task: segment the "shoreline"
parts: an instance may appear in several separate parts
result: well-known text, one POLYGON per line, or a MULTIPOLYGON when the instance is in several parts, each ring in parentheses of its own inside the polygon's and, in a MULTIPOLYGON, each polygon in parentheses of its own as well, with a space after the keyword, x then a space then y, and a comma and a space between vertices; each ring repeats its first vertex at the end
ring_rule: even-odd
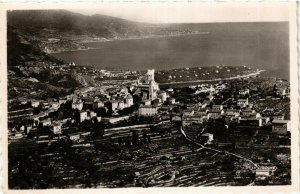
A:
MULTIPOLYGON (((201 35, 210 34, 210 32, 197 32, 195 33, 180 34, 166 35, 157 35, 140 37, 122 38, 118 38, 114 39, 114 38, 102 40, 80 41, 78 42, 74 41, 79 44, 97 43, 109 42, 118 41, 135 40, 153 39, 160 38, 178 37, 182 36, 195 35, 201 35)), ((81 48, 68 50, 53 52, 47 52, 47 54, 57 54, 65 52, 85 51, 88 50, 100 49, 102 48, 93 47, 89 47, 87 48, 81 48)))
POLYGON ((207 80, 197 80, 189 81, 175 82, 161 83, 157 83, 161 86, 164 86, 178 84, 188 84, 195 83, 210 82, 226 80, 240 79, 241 78, 250 77, 259 75, 260 73, 265 71, 267 70, 259 70, 259 71, 252 73, 244 75, 231 77, 225 78, 219 78, 207 80))

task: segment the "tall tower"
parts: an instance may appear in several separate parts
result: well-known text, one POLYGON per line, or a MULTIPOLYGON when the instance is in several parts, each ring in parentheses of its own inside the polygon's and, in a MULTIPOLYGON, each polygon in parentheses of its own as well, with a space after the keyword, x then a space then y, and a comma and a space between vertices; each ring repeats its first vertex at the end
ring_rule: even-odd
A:
POLYGON ((154 80, 151 80, 149 84, 149 99, 152 100, 156 98, 156 85, 155 87, 156 84, 154 80))
POLYGON ((146 81, 149 85, 151 81, 154 81, 154 74, 155 70, 154 69, 150 69, 148 70, 147 71, 146 77, 146 81))

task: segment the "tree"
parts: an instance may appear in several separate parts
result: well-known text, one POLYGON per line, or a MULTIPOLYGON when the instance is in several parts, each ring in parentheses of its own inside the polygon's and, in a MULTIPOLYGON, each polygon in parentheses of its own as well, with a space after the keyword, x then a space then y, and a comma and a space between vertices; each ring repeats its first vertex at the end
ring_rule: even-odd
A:
POLYGON ((106 108, 102 107, 98 108, 94 111, 96 112, 98 116, 104 117, 107 116, 106 108))

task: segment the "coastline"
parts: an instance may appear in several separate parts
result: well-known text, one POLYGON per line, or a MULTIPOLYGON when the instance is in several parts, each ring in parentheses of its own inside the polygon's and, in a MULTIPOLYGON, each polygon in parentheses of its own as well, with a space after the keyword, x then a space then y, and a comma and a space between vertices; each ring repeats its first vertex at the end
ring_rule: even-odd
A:
POLYGON ((208 80, 196 80, 190 81, 176 82, 160 83, 159 84, 160 86, 164 86, 176 84, 186 84, 195 83, 210 82, 226 80, 230 80, 244 78, 253 76, 257 76, 258 75, 262 72, 267 71, 265 70, 261 70, 257 71, 257 72, 244 75, 231 77, 225 78, 219 78, 208 80))
MULTIPOLYGON (((136 40, 152 39, 161 38, 178 37, 182 36, 195 35, 201 35, 210 34, 210 32, 193 32, 195 33, 178 34, 160 35, 154 35, 139 37, 118 38, 103 39, 99 40, 97 40, 81 41, 75 42, 79 44, 98 43, 108 42, 117 41, 136 40)), ((100 49, 101 48, 93 47, 89 47, 87 48, 80 48, 68 50, 59 51, 55 52, 47 52, 47 54, 56 54, 64 52, 68 52, 83 51, 96 49, 100 49)))

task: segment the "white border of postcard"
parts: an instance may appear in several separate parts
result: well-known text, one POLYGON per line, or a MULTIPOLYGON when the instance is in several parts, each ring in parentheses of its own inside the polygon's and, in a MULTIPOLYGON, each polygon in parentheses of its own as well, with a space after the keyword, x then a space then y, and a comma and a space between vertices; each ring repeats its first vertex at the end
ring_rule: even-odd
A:
POLYGON ((65 3, 57 1, 51 1, 55 3, 48 4, 44 3, 33 3, 22 1, 26 3, 0 3, 0 21, 1 43, 0 47, 1 51, 0 78, 1 89, 2 93, 1 98, 1 109, 0 114, 2 134, 2 188, 3 193, 61 193, 65 194, 68 193, 72 194, 77 193, 116 193, 120 194, 131 193, 151 193, 155 192, 178 193, 188 192, 191 193, 243 193, 284 193, 299 192, 299 140, 298 117, 298 81, 297 74, 298 70, 297 63, 297 2, 265 3, 267 2, 255 3, 249 3, 238 1, 238 3, 218 2, 208 3, 210 2, 195 2, 157 1, 154 2, 140 1, 123 2, 113 1, 98 3, 95 1, 87 1, 91 3, 82 2, 74 3, 65 3), (285 7, 289 9, 290 46, 290 73, 291 95, 291 124, 292 128, 291 135, 292 143, 291 147, 292 167, 292 185, 284 186, 245 186, 223 187, 206 187, 150 188, 91 189, 59 189, 37 190, 8 190, 8 179, 7 175, 8 171, 7 150, 7 86, 6 37, 6 11, 18 9, 94 9, 98 6, 101 7, 108 7, 131 6, 146 10, 149 6, 153 7, 166 6, 170 9, 174 7, 181 7, 187 9, 197 6, 201 6, 234 7, 242 9, 250 6, 255 7, 260 6, 267 7, 285 7))

